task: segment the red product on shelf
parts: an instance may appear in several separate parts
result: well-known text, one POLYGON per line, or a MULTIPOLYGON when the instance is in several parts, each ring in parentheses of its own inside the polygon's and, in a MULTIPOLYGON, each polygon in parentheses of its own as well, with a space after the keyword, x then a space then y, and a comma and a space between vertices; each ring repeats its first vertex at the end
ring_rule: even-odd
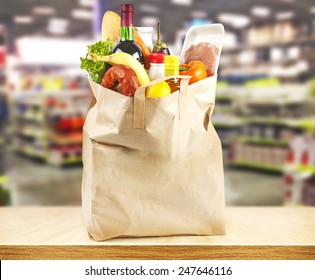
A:
POLYGON ((309 152, 306 150, 305 149, 302 153, 301 158, 301 163, 304 167, 305 166, 309 164, 309 152))
POLYGON ((71 129, 74 130, 79 130, 81 129, 80 124, 80 120, 78 116, 72 116, 71 121, 71 129))
POLYGON ((48 107, 52 107, 56 106, 57 102, 56 98, 50 97, 52 98, 47 98, 46 105, 48 107))
POLYGON ((82 130, 85 122, 85 116, 80 116, 82 117, 79 117, 80 126, 80 130, 82 130))
POLYGON ((67 132, 71 131, 72 125, 72 121, 70 117, 62 117, 57 124, 57 129, 63 132, 67 132))
POLYGON ((6 47, 2 45, 0 45, 0 66, 5 66, 6 64, 6 58, 7 54, 6 51, 6 47))
POLYGON ((73 79, 75 80, 71 80, 69 84, 69 89, 78 89, 79 88, 79 84, 77 80, 73 79))
POLYGON ((287 157, 287 163, 291 164, 294 163, 294 154, 293 150, 289 150, 287 157))

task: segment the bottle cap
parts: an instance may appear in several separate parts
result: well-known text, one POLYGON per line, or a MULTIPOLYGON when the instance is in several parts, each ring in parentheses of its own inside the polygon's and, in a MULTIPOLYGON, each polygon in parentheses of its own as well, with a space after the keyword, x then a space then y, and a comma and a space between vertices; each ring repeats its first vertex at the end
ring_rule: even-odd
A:
POLYGON ((164 63, 164 58, 165 54, 161 53, 151 53, 150 56, 150 62, 153 63, 164 63))
POLYGON ((121 7, 121 26, 133 26, 133 5, 131 4, 122 4, 121 7))
POLYGON ((133 5, 131 4, 122 4, 121 7, 121 12, 133 12, 133 5))

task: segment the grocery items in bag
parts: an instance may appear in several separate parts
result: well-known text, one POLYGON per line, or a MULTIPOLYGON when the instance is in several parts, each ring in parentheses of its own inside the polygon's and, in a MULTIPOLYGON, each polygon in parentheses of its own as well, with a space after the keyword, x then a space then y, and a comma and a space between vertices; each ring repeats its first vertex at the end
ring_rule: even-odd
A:
POLYGON ((153 47, 153 52, 156 53, 163 53, 167 55, 170 55, 170 51, 168 47, 165 43, 161 41, 160 28, 160 22, 158 22, 157 35, 157 41, 155 45, 153 47))
POLYGON ((216 60, 218 53, 218 48, 214 47, 209 43, 203 42, 196 45, 191 45, 189 49, 186 51, 184 59, 186 64, 196 60, 201 61, 205 64, 208 77, 214 75, 216 66, 216 60))
MULTIPOLYGON (((186 75, 179 75, 179 56, 164 55, 165 72, 159 74, 160 78, 150 77, 145 68, 136 58, 125 52, 103 54, 89 51, 86 58, 94 63, 111 64, 110 68, 105 71, 100 83, 94 82, 90 77, 88 81, 94 98, 88 111, 83 130, 82 212, 86 227, 91 238, 98 241, 119 237, 194 235, 211 235, 224 234, 224 179, 221 142, 211 122, 211 115, 214 109, 217 74, 188 86, 190 73, 199 62, 187 63, 186 75), (123 94, 115 94, 115 91, 123 94)), ((117 41, 116 34, 107 30, 103 35, 110 35, 103 40, 117 41)), ((192 39, 186 49, 201 42, 192 39)), ((109 20, 105 28, 111 28, 113 23, 109 20)))
POLYGON ((151 81, 156 79, 164 77, 164 55, 166 54, 160 53, 151 53, 150 56, 150 63, 151 65, 148 73, 151 81))
POLYGON ((121 6, 121 17, 120 36, 120 40, 114 47, 112 51, 113 53, 120 52, 128 53, 129 54, 136 58, 140 63, 144 64, 144 60, 143 53, 141 49, 138 44, 134 41, 134 37, 133 16, 133 5, 129 4, 124 4, 122 5, 121 6))
POLYGON ((141 37, 135 29, 134 36, 135 34, 135 40, 138 44, 140 47, 143 53, 144 61, 144 65, 145 69, 149 69, 150 67, 150 53, 151 53, 144 41, 143 41, 141 37))
POLYGON ((118 43, 120 35, 120 24, 121 20, 120 16, 116 13, 110 10, 109 10, 104 13, 102 21, 102 26, 101 30, 102 34, 102 40, 105 41, 108 39, 112 40, 116 43, 118 43))
MULTIPOLYGON (((121 17, 116 13, 112 11, 106 11, 104 14, 102 22, 102 40, 104 41, 108 39, 108 38, 112 40, 117 43, 119 41, 120 37, 121 21, 121 17)), ((149 69, 150 65, 149 57, 150 55, 150 51, 135 28, 133 28, 134 42, 138 44, 138 45, 141 49, 143 56, 144 61, 144 65, 146 69, 149 69)))
MULTIPOLYGON (((164 57, 164 68, 165 66, 164 75, 166 77, 171 76, 175 76, 179 75, 179 56, 171 55, 167 55, 165 56, 164 57)), ((171 78, 167 80, 167 82, 171 88, 171 92, 174 92, 178 90, 179 88, 179 79, 175 78, 171 78)))
POLYGON ((205 65, 207 72, 208 77, 218 73, 217 72, 223 43, 224 32, 224 28, 222 24, 205 24, 207 25, 193 26, 188 30, 183 46, 181 54, 181 63, 186 64, 192 61, 202 61, 205 65))
POLYGON ((189 80, 189 84, 191 84, 206 78, 208 77, 207 72, 205 66, 203 62, 198 60, 194 60, 192 61, 191 61, 187 64, 181 64, 179 68, 180 72, 180 75, 186 75, 191 76, 191 79, 189 80))
POLYGON ((139 82, 141 86, 150 82, 149 76, 144 68, 138 60, 129 54, 127 53, 122 52, 118 52, 107 56, 101 56, 91 53, 89 53, 87 57, 92 60, 101 62, 105 62, 111 64, 111 65, 115 65, 119 64, 127 66, 133 69, 135 72, 138 78, 139 82))
POLYGON ((127 96, 133 96, 137 88, 145 85, 159 78, 172 76, 166 80, 168 87, 163 83, 156 86, 151 86, 146 95, 147 97, 154 98, 169 95, 169 87, 170 87, 172 93, 179 90, 180 78, 174 76, 181 75, 191 76, 189 85, 211 76, 217 73, 218 63, 223 41, 223 26, 220 24, 214 24, 198 26, 193 27, 188 30, 183 47, 181 57, 168 55, 170 53, 166 44, 160 40, 160 23, 158 23, 158 39, 151 52, 139 35, 137 31, 133 26, 133 5, 124 3, 121 7, 121 17, 114 12, 110 11, 104 13, 102 25, 102 36, 103 40, 88 47, 88 53, 86 57, 81 59, 81 69, 87 70, 90 78, 95 82, 107 88, 123 94, 127 96), (111 71, 107 70, 113 65, 115 66, 111 71), (162 93, 157 93, 159 88, 162 93), (144 67, 140 64, 144 62, 144 67))
POLYGON ((118 87, 121 83, 121 91, 123 95, 130 96, 134 96, 134 94, 136 90, 139 86, 139 81, 135 72, 132 68, 129 67, 124 65, 119 64, 111 67, 105 74, 102 80, 101 86, 117 91, 118 87))
POLYGON ((169 84, 165 81, 162 81, 150 86, 146 89, 146 97, 149 98, 158 98, 172 94, 171 93, 171 88, 169 84))
POLYGON ((153 27, 149 27, 137 26, 135 29, 135 34, 137 33, 141 38, 146 46, 150 54, 151 51, 152 53, 153 47, 153 40, 152 36, 153 32, 153 27))
MULTIPOLYGON (((95 82, 100 84, 103 77, 103 76, 108 68, 106 66, 104 62, 102 62, 94 61, 88 58, 84 58, 80 57, 81 63, 81 69, 87 70, 88 73, 90 78, 95 82)), ((88 53, 95 53, 93 54, 98 55, 105 56, 111 54, 113 46, 114 46, 114 41, 109 38, 103 41, 100 41, 87 47, 88 51, 88 53)))

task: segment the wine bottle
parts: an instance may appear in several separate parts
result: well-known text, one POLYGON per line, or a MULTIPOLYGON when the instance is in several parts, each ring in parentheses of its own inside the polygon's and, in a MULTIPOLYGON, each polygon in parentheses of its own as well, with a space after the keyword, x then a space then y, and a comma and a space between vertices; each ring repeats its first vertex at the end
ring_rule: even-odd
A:
POLYGON ((118 52, 123 52, 128 53, 140 61, 141 64, 144 64, 144 59, 142 51, 138 44, 134 41, 134 37, 133 14, 133 5, 131 4, 122 4, 121 7, 121 19, 120 36, 120 40, 115 46, 113 49, 113 53, 118 52))

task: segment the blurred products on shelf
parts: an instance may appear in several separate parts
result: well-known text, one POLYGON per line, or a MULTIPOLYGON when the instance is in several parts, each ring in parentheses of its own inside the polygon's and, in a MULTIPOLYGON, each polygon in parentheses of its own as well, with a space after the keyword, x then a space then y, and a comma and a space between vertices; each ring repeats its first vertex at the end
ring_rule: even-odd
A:
MULTIPOLYGON (((249 173, 253 171, 283 179, 276 190, 284 188, 283 205, 315 205, 315 157, 314 153, 315 117, 315 24, 314 1, 309 0, 293 1, 260 1, 257 10, 257 1, 215 1, 200 0, 184 5, 177 1, 145 1, 136 0, 132 3, 135 7, 134 25, 148 47, 152 52, 157 36, 157 23, 162 22, 161 41, 166 42, 173 56, 179 55, 189 26, 221 21, 226 32, 220 61, 215 109, 211 119, 224 147, 226 170, 241 170, 249 173)), ((93 26, 100 26, 100 16, 105 13, 92 6, 82 6, 76 0, 62 1, 49 1, 54 13, 43 16, 33 11, 42 4, 39 0, 32 1, 33 5, 21 5, 19 0, 3 0, 0 6, 0 205, 11 203, 9 181, 15 179, 10 177, 8 154, 21 155, 32 164, 34 158, 50 165, 65 166, 81 163, 82 130, 86 113, 91 101, 91 95, 86 78, 80 70, 79 57, 85 52, 86 46, 100 38, 101 34, 93 26), (85 19, 74 17, 72 10, 79 7, 86 11, 85 19), (20 14, 29 15, 31 19, 21 22, 20 14), (1 9, 2 5, 10 5, 10 9, 1 9), (66 14, 67 20, 62 19, 66 14)), ((117 1, 103 1, 103 6, 119 14, 121 2, 117 1)), ((253 184, 240 179, 239 184, 248 185, 253 184)), ((239 195, 246 198, 248 191, 239 195)), ((14 174, 25 174, 23 170, 14 174)))
POLYGON ((29 70, 25 73, 23 69, 19 69, 21 83, 14 86, 15 90, 11 93, 12 103, 11 111, 12 115, 12 143, 16 152, 33 157, 39 158, 46 162, 56 165, 63 165, 77 163, 81 163, 81 156, 82 130, 84 124, 86 112, 91 101, 91 95, 84 78, 80 76, 74 76, 63 73, 57 73, 52 69, 44 74, 29 74, 29 70), (74 149, 75 156, 69 160, 69 154, 73 154, 74 149))
POLYGON ((305 136, 300 129, 292 138, 290 142, 287 160, 285 164, 284 171, 285 195, 285 203, 288 205, 309 205, 307 206, 315 205, 315 139, 314 134, 307 136, 305 136))

